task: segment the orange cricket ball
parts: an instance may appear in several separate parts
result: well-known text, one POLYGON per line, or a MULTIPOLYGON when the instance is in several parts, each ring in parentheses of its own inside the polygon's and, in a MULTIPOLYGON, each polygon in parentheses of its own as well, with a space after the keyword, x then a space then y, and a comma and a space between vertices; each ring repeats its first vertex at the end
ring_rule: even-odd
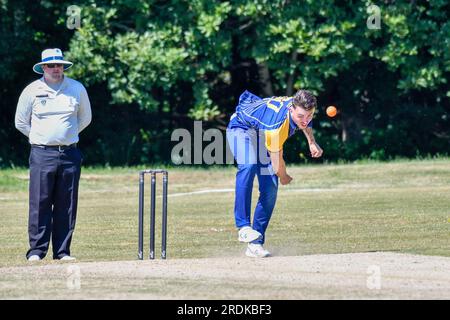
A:
POLYGON ((337 108, 334 106, 330 106, 326 108, 326 113, 329 117, 333 117, 336 116, 337 112, 337 108))

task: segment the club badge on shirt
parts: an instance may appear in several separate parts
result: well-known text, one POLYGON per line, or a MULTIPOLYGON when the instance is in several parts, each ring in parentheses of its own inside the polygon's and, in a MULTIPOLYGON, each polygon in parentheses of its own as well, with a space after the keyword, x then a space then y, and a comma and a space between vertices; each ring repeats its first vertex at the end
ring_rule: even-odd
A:
POLYGON ((47 101, 46 98, 48 98, 48 94, 44 94, 40 95, 36 95, 36 98, 39 98, 40 100, 41 105, 44 106, 45 106, 47 101))

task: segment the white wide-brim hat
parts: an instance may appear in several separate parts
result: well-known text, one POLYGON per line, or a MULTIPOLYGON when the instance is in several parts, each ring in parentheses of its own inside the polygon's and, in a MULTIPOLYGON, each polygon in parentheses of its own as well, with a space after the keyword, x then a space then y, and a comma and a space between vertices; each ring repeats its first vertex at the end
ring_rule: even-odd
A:
POLYGON ((42 56, 41 62, 38 63, 33 66, 33 71, 39 74, 43 74, 44 72, 42 68, 42 65, 47 64, 63 64, 65 70, 69 69, 73 64, 72 62, 64 60, 63 55, 61 50, 57 48, 53 48, 55 49, 45 49, 42 53, 41 58, 42 56))

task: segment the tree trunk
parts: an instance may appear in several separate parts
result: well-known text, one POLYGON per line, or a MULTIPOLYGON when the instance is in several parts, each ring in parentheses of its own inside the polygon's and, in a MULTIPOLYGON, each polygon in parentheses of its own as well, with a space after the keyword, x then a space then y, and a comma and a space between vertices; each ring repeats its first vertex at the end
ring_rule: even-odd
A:
MULTIPOLYGON (((289 74, 287 81, 287 87, 286 92, 287 96, 292 96, 294 93, 294 89, 295 73, 295 69, 296 68, 292 67, 292 72, 293 73, 289 74)), ((297 61, 298 55, 297 51, 294 51, 291 56, 291 65, 293 66, 295 65, 297 61)))

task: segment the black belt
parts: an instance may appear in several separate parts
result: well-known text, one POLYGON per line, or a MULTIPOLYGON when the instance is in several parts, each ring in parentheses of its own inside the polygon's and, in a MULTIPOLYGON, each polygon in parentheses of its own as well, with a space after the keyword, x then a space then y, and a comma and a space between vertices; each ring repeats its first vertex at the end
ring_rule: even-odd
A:
POLYGON ((53 146, 55 145, 41 145, 31 144, 32 147, 36 147, 40 148, 45 149, 59 150, 60 152, 68 149, 75 148, 77 147, 77 143, 73 143, 75 144, 67 145, 59 145, 53 146))

